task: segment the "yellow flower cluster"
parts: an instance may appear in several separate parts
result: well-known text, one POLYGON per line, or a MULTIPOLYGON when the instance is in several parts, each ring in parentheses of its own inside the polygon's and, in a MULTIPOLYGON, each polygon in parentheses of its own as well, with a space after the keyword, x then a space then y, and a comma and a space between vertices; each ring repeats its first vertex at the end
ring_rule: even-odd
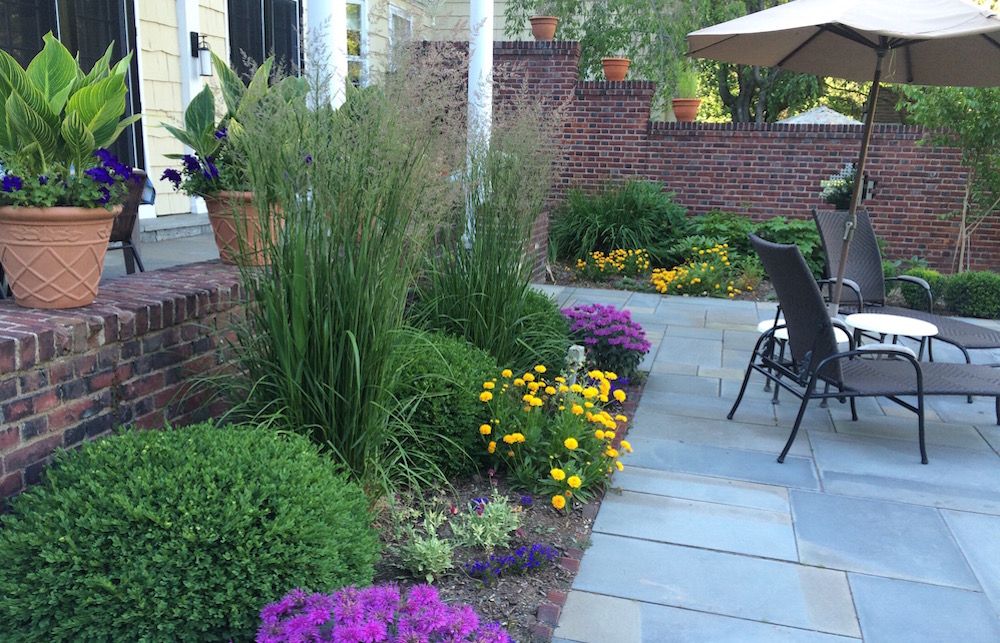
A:
POLYGON ((646 273, 650 267, 650 257, 647 251, 643 249, 634 250, 616 249, 607 254, 600 251, 592 252, 588 260, 577 260, 576 269, 579 275, 597 279, 615 276, 638 276, 646 273))
POLYGON ((702 249, 695 246, 691 248, 691 258, 683 265, 677 266, 670 270, 656 268, 649 279, 656 292, 683 295, 735 296, 740 291, 733 288, 734 282, 727 279, 731 269, 731 263, 728 253, 728 243, 718 244, 711 248, 702 249), (722 288, 727 284, 727 289, 722 288))

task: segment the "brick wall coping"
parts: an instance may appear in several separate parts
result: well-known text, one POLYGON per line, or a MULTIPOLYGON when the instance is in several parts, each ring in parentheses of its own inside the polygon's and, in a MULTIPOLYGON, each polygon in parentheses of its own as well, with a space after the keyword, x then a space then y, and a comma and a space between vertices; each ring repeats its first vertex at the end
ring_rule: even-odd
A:
POLYGON ((65 310, 48 310, 21 308, 10 299, 0 301, 0 375, 26 369, 61 355, 96 349, 105 344, 123 341, 187 321, 196 320, 238 304, 242 298, 238 269, 215 261, 180 266, 108 279, 102 282, 95 303, 82 308, 65 310))
POLYGON ((577 41, 500 41, 494 42, 494 53, 502 53, 506 56, 512 55, 526 55, 549 56, 553 54, 561 54, 580 55, 582 50, 581 43, 577 41))
MULTIPOLYGON (((810 132, 830 134, 842 133, 861 134, 863 126, 859 124, 797 124, 775 123, 743 123, 721 122, 676 122, 654 121, 649 124, 652 131, 663 130, 667 131, 686 130, 702 131, 763 132, 773 131, 786 133, 791 132, 810 132)), ((923 126, 888 123, 877 124, 873 125, 873 133, 911 134, 922 138, 928 131, 923 126)))

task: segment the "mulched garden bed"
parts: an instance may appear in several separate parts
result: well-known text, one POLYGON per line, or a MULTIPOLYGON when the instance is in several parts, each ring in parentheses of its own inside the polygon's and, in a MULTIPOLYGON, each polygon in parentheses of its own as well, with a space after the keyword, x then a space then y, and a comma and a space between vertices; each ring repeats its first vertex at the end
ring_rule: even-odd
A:
MULTIPOLYGON (((492 478, 483 476, 455 481, 452 488, 431 493, 429 497, 434 506, 466 511, 473 499, 492 496, 494 482, 499 493, 506 495, 521 517, 521 525, 509 551, 540 544, 556 548, 558 555, 552 563, 520 575, 504 574, 488 583, 467 574, 463 568, 466 563, 488 559, 489 553, 477 548, 456 547, 453 557, 455 568, 434 580, 433 584, 444 601, 451 604, 470 604, 484 622, 496 621, 505 627, 513 639, 519 643, 549 641, 557 624, 561 608, 580 564, 580 560, 590 541, 591 530, 600 504, 600 495, 585 506, 575 502, 571 511, 556 511, 546 497, 531 497, 529 502, 521 491, 511 490, 501 473, 492 478)), ((407 587, 424 581, 407 571, 394 551, 393 518, 384 510, 377 524, 386 547, 376 568, 375 583, 395 582, 407 587)), ((624 387, 628 398, 619 410, 631 420, 642 393, 643 382, 632 382, 624 387)), ((446 523, 438 532, 441 537, 451 536, 446 523)), ((415 515, 412 524, 419 525, 423 518, 415 515)), ((627 429, 615 438, 619 441, 627 434, 627 429)), ((622 463, 627 467, 629 463, 626 456, 622 463)))

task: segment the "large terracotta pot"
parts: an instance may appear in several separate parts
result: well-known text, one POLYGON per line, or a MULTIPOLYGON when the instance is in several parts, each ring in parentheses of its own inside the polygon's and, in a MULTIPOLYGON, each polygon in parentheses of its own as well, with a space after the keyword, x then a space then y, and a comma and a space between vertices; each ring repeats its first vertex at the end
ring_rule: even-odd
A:
MULTIPOLYGON (((252 203, 253 192, 223 191, 204 197, 211 225, 222 262, 233 265, 264 265, 268 263, 265 241, 261 231, 261 222, 257 209, 252 203)), ((272 240, 277 232, 279 224, 275 219, 271 226, 272 240)))
POLYGON ((630 64, 630 58, 602 58, 602 66, 606 80, 614 82, 624 80, 630 64))
POLYGON ((555 16, 534 16, 528 19, 530 20, 533 37, 538 41, 549 41, 553 39, 559 18, 555 16))
POLYGON ((673 98, 672 104, 675 117, 678 122, 694 122, 701 100, 700 98, 673 98))
POLYGON ((122 209, 121 205, 112 209, 59 206, 46 208, 2 206, 0 210, 0 264, 4 268, 16 303, 25 307, 55 309, 83 307, 92 303, 97 293, 114 218, 122 209))

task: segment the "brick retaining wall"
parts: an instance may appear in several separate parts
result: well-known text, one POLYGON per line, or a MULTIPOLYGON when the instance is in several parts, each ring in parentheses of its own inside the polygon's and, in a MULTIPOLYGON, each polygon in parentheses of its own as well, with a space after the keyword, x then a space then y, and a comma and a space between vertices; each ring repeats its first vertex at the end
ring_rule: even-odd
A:
POLYGON ((219 412, 221 408, 203 408, 201 398, 179 396, 197 377, 209 373, 219 365, 222 353, 217 350, 229 335, 229 323, 243 311, 237 270, 215 261, 131 275, 104 281, 94 304, 82 309, 51 311, 20 308, 10 299, 0 301, 0 499, 18 492, 27 484, 35 484, 56 448, 69 448, 119 427, 160 428, 166 421, 181 424, 197 421, 219 412))

